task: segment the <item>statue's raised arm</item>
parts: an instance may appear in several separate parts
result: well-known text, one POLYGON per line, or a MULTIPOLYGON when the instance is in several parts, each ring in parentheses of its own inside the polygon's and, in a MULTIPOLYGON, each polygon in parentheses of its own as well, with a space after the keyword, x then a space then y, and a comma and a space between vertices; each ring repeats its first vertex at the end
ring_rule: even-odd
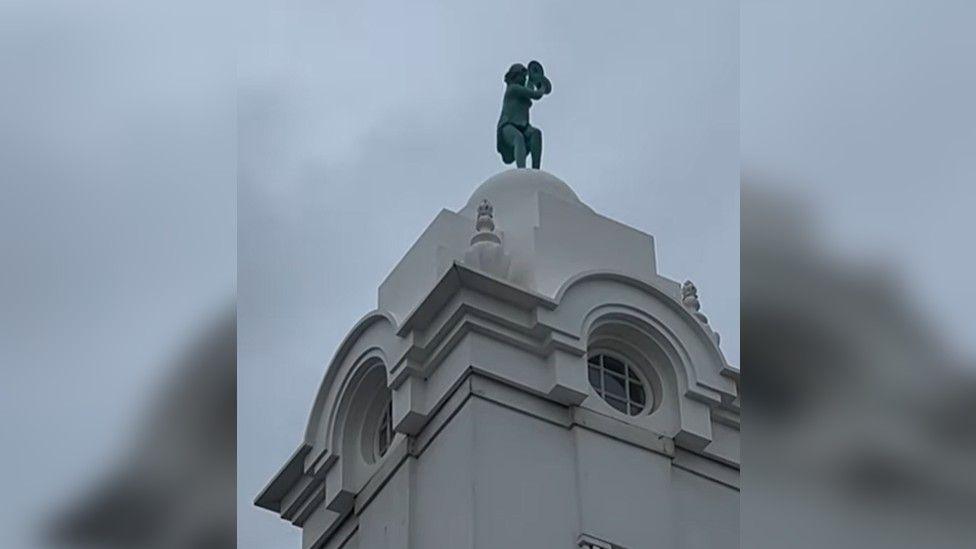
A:
POLYGON ((527 154, 532 155, 532 168, 537 169, 541 168, 542 146, 542 131, 529 124, 529 112, 533 100, 537 100, 551 92, 552 86, 539 62, 531 61, 527 67, 519 63, 513 64, 504 76, 506 86, 501 114, 497 127, 496 143, 498 151, 501 155, 505 164, 516 163, 517 167, 525 168, 527 154))

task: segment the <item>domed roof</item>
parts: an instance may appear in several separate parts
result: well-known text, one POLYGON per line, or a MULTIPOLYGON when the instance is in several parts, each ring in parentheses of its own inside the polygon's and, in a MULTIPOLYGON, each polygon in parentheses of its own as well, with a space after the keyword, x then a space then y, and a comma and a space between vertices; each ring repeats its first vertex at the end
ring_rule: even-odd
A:
POLYGON ((480 185, 471 196, 464 208, 464 212, 469 215, 476 210, 478 205, 483 199, 488 199, 497 209, 506 210, 505 206, 510 205, 514 206, 525 203, 541 191, 567 201, 585 206, 568 184, 553 175, 541 170, 529 169, 510 169, 493 176, 480 185))

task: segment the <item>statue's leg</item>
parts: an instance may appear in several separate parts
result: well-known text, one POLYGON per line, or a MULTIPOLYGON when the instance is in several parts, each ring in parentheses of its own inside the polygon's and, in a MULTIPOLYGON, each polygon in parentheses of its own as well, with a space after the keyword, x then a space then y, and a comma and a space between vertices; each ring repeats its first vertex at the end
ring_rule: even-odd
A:
POLYGON ((513 147, 514 151, 514 155, 517 167, 524 168, 526 164, 526 158, 527 154, 525 138, 519 130, 513 126, 509 125, 502 128, 502 134, 505 142, 513 147))
POLYGON ((540 169, 542 156, 542 132, 538 128, 530 127, 527 132, 529 144, 527 145, 532 156, 532 167, 535 169, 540 169))

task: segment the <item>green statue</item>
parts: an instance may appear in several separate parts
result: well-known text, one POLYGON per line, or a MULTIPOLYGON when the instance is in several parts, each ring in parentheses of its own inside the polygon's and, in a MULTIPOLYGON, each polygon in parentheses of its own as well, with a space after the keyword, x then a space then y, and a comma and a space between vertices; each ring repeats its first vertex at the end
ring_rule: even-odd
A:
POLYGON ((527 67, 519 63, 513 64, 504 76, 506 87, 496 136, 497 148, 505 164, 510 164, 514 161, 519 168, 525 168, 527 155, 531 153, 533 169, 539 169, 541 165, 542 149, 542 131, 529 124, 529 112, 533 100, 538 100, 552 91, 550 80, 545 76, 542 65, 536 61, 531 61, 527 67))

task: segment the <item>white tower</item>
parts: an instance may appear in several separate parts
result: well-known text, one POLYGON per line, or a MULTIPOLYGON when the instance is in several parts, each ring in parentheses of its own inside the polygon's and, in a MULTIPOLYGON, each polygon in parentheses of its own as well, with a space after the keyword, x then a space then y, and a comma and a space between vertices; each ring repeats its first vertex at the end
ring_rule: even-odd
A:
POLYGON ((565 183, 544 171, 522 169, 505 171, 482 184, 459 212, 442 210, 380 287, 378 308, 355 325, 336 351, 317 395, 302 444, 255 501, 303 529, 302 549, 396 549, 607 548, 648 549, 738 547, 739 410, 737 370, 728 367, 698 302, 697 289, 657 275, 653 237, 592 212, 565 183))

